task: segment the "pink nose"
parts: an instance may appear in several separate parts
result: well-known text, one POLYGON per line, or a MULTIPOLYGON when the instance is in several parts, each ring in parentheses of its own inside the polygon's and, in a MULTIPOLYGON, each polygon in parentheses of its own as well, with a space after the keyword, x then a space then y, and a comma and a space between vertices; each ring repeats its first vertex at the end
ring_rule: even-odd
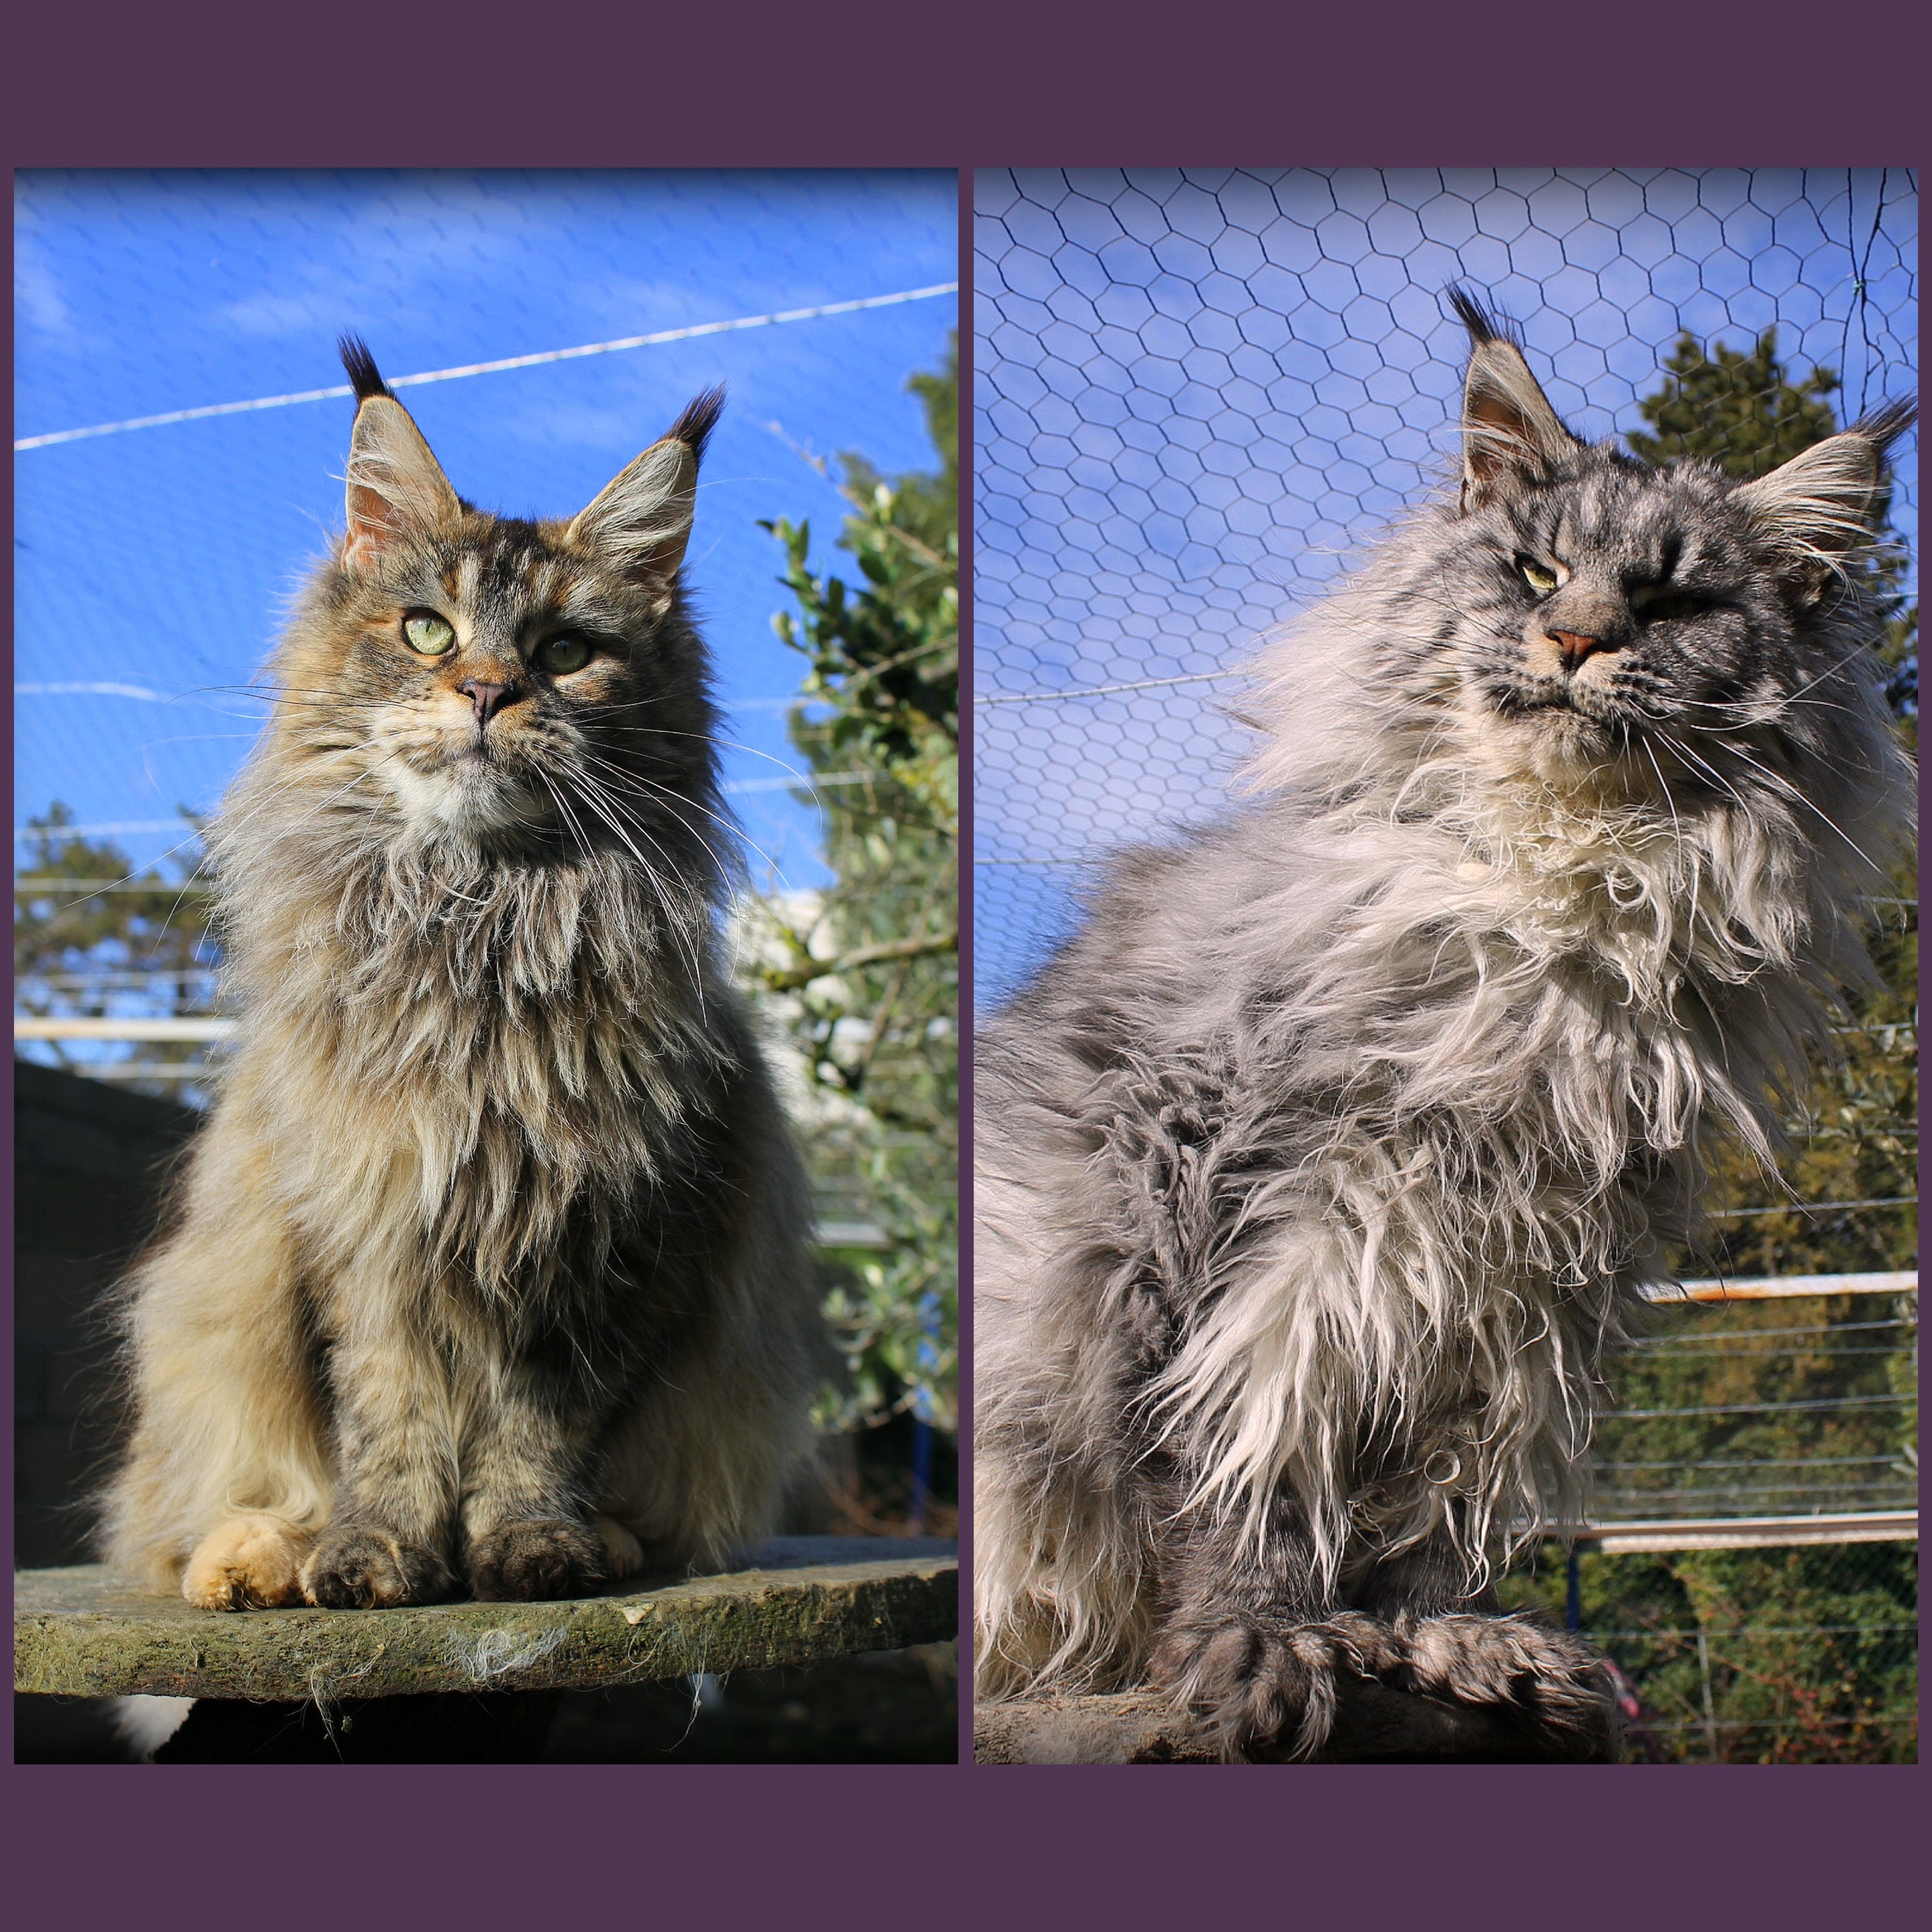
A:
POLYGON ((514 687, 506 684, 485 682, 472 680, 466 681, 458 687, 460 692, 470 698, 478 726, 486 725, 491 717, 516 694, 514 687))
POLYGON ((1558 646, 1562 653, 1566 672, 1574 673, 1590 655, 1605 647, 1602 638, 1571 632, 1557 630, 1547 634, 1558 646))

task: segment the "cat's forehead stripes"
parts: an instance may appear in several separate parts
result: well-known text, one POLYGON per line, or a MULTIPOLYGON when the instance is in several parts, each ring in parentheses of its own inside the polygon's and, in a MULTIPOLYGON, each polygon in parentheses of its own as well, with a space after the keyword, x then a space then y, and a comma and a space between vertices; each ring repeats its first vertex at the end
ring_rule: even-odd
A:
POLYGON ((500 615, 507 611, 527 612, 534 608, 556 604, 578 575, 569 562, 526 540, 469 547, 444 567, 438 578, 446 596, 466 614, 479 614, 487 608, 500 615))
POLYGON ((1523 505, 1516 526, 1527 541, 1546 547, 1550 557, 1571 568, 1617 575, 1628 585, 1685 579, 1728 560, 1723 546, 1709 526, 1708 506, 1668 478, 1639 476, 1621 470, 1584 477, 1554 493, 1557 500, 1523 505))
POLYGON ((561 560, 544 554, 534 554, 527 560, 524 575, 524 589, 526 597, 534 605, 554 605, 565 579, 561 560))
POLYGON ((472 608, 476 600, 481 571, 481 560, 475 550, 465 550, 454 562, 443 570, 440 580, 447 595, 460 610, 472 608))

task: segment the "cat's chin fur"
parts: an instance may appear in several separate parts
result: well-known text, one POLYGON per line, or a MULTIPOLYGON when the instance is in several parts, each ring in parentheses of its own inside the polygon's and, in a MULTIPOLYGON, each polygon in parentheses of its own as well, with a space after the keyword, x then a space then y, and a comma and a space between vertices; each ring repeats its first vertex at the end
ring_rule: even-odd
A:
POLYGON ((1471 718, 1471 763, 1485 771, 1501 794, 1514 791, 1526 783, 1547 787, 1553 796, 1578 802, 1662 802, 1661 784, 1613 726, 1574 707, 1550 703, 1501 716, 1480 712, 1471 718))
POLYGON ((382 771, 382 781, 410 830, 420 836, 448 836, 475 842, 494 833, 558 825, 557 807, 538 789, 473 753, 464 750, 449 757, 437 768, 424 772, 400 758, 382 771))

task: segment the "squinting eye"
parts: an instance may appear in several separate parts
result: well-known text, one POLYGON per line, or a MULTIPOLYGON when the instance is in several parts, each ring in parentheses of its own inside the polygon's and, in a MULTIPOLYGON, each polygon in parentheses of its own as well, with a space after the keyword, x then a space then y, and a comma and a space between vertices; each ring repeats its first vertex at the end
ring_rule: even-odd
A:
POLYGON ((1539 595, 1546 595, 1558 587, 1558 578, 1553 572, 1526 556, 1519 555, 1515 560, 1516 568, 1530 588, 1539 595))
POLYGON ((568 634, 550 639, 540 646, 536 654, 538 664, 547 674, 554 676, 567 675, 582 668, 592 655, 591 646, 582 639, 568 634))
POLYGON ((1666 595, 1653 598, 1645 604, 1641 612, 1644 622, 1670 621, 1692 618, 1712 607, 1703 599, 1690 596, 1666 595))
POLYGON ((405 640, 412 649, 426 656, 439 656, 448 652, 454 640, 454 628, 445 619, 431 612, 418 611, 406 614, 403 627, 405 640))

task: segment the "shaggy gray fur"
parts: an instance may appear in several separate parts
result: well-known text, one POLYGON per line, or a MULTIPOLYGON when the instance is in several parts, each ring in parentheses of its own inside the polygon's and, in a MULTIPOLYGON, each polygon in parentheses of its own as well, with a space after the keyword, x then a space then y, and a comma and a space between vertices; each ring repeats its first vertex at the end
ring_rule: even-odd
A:
POLYGON ((1512 1696, 1541 1716, 1552 1757, 1601 1754, 1608 1721, 1596 1660, 1574 1640, 1495 1612, 1487 1566, 1497 1544, 1576 1508, 1603 1354, 1635 1291, 1692 1227, 1706 1149, 1724 1132, 1772 1156, 1780 1091, 1798 1076, 1837 986, 1865 970, 1862 910, 1908 829, 1912 778, 1876 690, 1874 617, 1846 560, 1864 543, 1885 446, 1910 418, 1894 409, 1744 486, 1698 461, 1656 470, 1565 430, 1514 344, 1460 295, 1472 337, 1461 488, 1408 520, 1262 662, 1252 804, 1223 826, 1120 860, 1084 930, 982 1036, 976 1047, 976 1535, 980 1695, 1156 1679, 1210 1721, 1228 1756, 1277 1735, 1318 1745, 1342 1670, 1475 1702, 1512 1696))

